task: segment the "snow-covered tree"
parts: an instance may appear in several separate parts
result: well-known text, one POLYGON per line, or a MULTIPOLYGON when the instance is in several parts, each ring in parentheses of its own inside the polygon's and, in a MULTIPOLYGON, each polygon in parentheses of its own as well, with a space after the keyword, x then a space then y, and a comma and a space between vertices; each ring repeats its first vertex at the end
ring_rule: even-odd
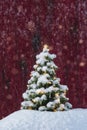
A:
POLYGON ((72 106, 68 101, 69 100, 66 96, 66 93, 68 89, 69 88, 65 85, 61 85, 60 82, 60 78, 57 78, 56 75, 55 70, 58 68, 53 61, 54 58, 56 58, 56 55, 54 54, 50 54, 49 51, 48 47, 45 45, 42 52, 38 55, 36 57, 36 63, 34 66, 33 65, 34 71, 32 71, 30 76, 31 76, 30 80, 28 80, 28 82, 27 89, 25 93, 23 93, 23 97, 24 101, 21 104, 21 109, 30 109, 42 111, 60 111, 67 110, 73 107, 72 106))

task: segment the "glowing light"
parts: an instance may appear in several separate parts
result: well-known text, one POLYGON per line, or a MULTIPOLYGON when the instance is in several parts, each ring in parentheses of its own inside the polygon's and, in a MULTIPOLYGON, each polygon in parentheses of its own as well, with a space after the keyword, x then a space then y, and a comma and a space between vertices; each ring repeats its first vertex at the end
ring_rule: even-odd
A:
POLYGON ((64 95, 66 96, 66 91, 64 91, 64 95))
POLYGON ((31 101, 36 102, 36 100, 34 99, 31 101))
POLYGON ((5 87, 6 91, 8 88, 6 85, 5 87))
POLYGON ((39 94, 44 94, 44 91, 42 90, 37 90, 36 93, 39 94))
POLYGON ((44 91, 41 91, 40 94, 44 94, 44 91))
POLYGON ((59 97, 59 94, 57 93, 56 92, 55 97, 59 97))
POLYGON ((64 27, 61 25, 59 25, 59 29, 62 29, 64 27))
POLYGON ((46 75, 48 73, 44 72, 43 75, 46 75))
POLYGON ((48 45, 46 44, 45 44, 43 49, 48 49, 48 45))
POLYGON ((56 78, 57 77, 54 77, 54 81, 56 78))
POLYGON ((48 84, 51 84, 51 82, 48 82, 48 84))
POLYGON ((12 98, 12 95, 10 94, 9 94, 5 97, 9 100, 13 99, 12 98))
POLYGON ((29 110, 32 110, 32 107, 28 107, 29 110))
POLYGON ((56 112, 58 110, 55 109, 52 111, 56 112))
POLYGON ((68 48, 66 45, 62 47, 65 49, 66 51, 68 48))
POLYGON ((53 50, 53 47, 51 46, 49 47, 46 43, 43 47, 43 50, 49 50, 47 51, 52 50, 53 50))
POLYGON ((83 43, 83 39, 80 39, 79 42, 79 44, 82 44, 83 43))
POLYGON ((79 66, 83 67, 84 65, 85 67, 85 62, 80 62, 79 66))

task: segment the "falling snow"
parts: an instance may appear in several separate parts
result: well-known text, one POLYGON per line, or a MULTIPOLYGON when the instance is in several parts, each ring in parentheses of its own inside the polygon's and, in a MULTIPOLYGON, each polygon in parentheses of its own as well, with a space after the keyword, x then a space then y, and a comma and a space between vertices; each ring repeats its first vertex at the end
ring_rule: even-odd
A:
POLYGON ((87 50, 87 0, 80 1, 82 0, 75 1, 69 0, 59 0, 50 1, 52 0, 44 1, 39 0, 31 1, 26 0, 22 1, 14 0, 10 0, 10 2, 6 0, 2 0, 0 3, 0 28, 1 32, 0 35, 0 105, 1 103, 0 112, 0 118, 2 118, 8 114, 20 108, 21 96, 23 92, 26 88, 27 81, 29 78, 29 76, 35 62, 35 57, 38 52, 42 49, 43 44, 47 44, 50 46, 50 50, 58 56, 54 63, 59 66, 59 70, 56 74, 62 79, 61 83, 66 83, 70 89, 69 90, 69 97, 74 107, 87 107, 87 50))

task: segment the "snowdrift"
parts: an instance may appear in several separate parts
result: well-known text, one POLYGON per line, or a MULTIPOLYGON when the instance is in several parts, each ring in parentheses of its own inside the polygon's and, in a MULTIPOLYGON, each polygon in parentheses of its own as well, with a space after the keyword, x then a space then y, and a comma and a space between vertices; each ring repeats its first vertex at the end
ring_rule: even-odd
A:
POLYGON ((1 120, 0 121, 0 130, 87 130, 87 109, 75 109, 71 110, 62 112, 43 112, 31 110, 20 110, 16 112, 15 112, 12 114, 1 120))

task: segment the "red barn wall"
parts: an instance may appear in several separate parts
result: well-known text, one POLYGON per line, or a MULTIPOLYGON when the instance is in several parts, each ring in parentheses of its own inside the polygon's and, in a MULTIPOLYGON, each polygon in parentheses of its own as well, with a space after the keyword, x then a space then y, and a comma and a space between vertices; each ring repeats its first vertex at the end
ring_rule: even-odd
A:
POLYGON ((74 108, 80 107, 85 108, 87 107, 87 50, 87 0, 1 0, 0 3, 0 119, 7 115, 15 111, 16 110, 20 109, 20 104, 22 100, 22 94, 26 89, 27 81, 29 78, 30 73, 35 63, 35 55, 41 51, 44 44, 48 44, 51 48, 51 52, 57 55, 55 62, 58 67, 59 65, 59 69, 57 72, 57 76, 61 78, 61 84, 68 84, 69 90, 68 97, 70 98, 70 102, 72 103, 74 108))

